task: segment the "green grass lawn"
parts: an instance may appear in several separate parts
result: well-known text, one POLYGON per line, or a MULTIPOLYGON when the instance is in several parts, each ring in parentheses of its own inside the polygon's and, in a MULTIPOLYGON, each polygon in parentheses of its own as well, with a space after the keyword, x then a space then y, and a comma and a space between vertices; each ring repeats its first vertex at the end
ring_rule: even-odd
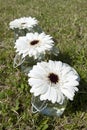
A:
POLYGON ((87 0, 0 0, 0 130, 87 130, 87 0), (35 17, 39 20, 39 24, 42 29, 48 34, 52 36, 55 40, 60 51, 60 53, 57 60, 60 60, 69 64, 76 69, 79 74, 81 78, 79 89, 79 91, 76 95, 73 102, 69 101, 66 109, 63 115, 59 118, 54 117, 49 117, 37 114, 31 114, 31 95, 29 91, 30 88, 27 81, 27 76, 21 73, 19 69, 13 69, 13 59, 15 55, 14 44, 14 36, 13 31, 9 29, 9 22, 17 18, 25 16, 30 16, 35 17))

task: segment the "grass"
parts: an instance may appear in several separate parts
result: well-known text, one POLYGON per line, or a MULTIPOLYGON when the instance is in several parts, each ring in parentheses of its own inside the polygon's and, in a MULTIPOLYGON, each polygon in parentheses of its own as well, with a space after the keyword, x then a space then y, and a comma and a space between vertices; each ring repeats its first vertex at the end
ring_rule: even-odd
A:
POLYGON ((87 0, 31 0, 0 0, 0 130, 87 130, 87 42, 87 0), (80 86, 79 87, 79 91, 76 95, 73 102, 69 101, 66 110, 63 115, 59 118, 54 117, 54 118, 49 117, 37 114, 31 114, 31 95, 29 91, 29 87, 27 81, 27 75, 26 77, 21 73, 19 69, 13 69, 13 59, 15 55, 14 44, 14 36, 13 32, 9 28, 9 22, 16 18, 22 17, 24 16, 29 16, 36 17, 40 21, 39 24, 40 26, 46 33, 51 35, 56 40, 57 46, 60 50, 60 53, 57 59, 67 63, 74 67, 78 72, 81 78, 80 86))

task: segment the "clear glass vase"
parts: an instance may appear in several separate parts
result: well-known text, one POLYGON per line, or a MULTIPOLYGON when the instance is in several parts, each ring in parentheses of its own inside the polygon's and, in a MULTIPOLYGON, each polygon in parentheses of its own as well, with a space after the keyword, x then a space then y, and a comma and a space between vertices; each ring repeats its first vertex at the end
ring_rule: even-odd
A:
POLYGON ((25 58, 22 58, 22 55, 16 54, 15 59, 14 57, 13 67, 16 68, 18 67, 21 71, 22 72, 26 74, 28 74, 31 69, 32 69, 33 65, 36 65, 37 63, 38 62, 45 61, 49 60, 51 55, 50 52, 45 52, 47 53, 38 55, 37 59, 36 59, 33 57, 26 56, 25 58))
POLYGON ((38 55, 37 59, 36 59, 33 57, 26 56, 25 58, 22 58, 22 55, 20 55, 17 53, 14 58, 13 65, 14 69, 15 68, 19 67, 22 73, 23 72, 26 74, 28 74, 31 69, 32 69, 33 65, 36 65, 38 61, 39 62, 44 61, 53 60, 55 56, 58 56, 59 51, 56 52, 57 49, 53 47, 53 49, 49 51, 46 51, 45 53, 38 55))
POLYGON ((41 33, 42 31, 42 29, 37 25, 29 29, 23 29, 15 28, 14 31, 14 41, 16 41, 20 36, 24 36, 28 33, 32 33, 36 32, 41 33))
MULTIPOLYGON (((13 66, 14 68, 19 67, 20 68, 22 72, 26 73, 30 72, 29 71, 32 67, 34 65, 39 61, 43 60, 44 58, 44 53, 43 55, 39 55, 37 60, 36 60, 32 57, 27 56, 24 58, 22 58, 22 55, 20 55, 17 53, 14 58, 13 66)), ((24 36, 28 33, 32 33, 36 32, 41 33, 42 31, 42 29, 37 25, 32 28, 28 29, 20 29, 18 28, 14 29, 14 43, 20 36, 24 36)))
POLYGON ((21 36, 25 36, 26 34, 27 32, 28 34, 28 30, 26 29, 21 29, 17 28, 15 29, 14 30, 14 42, 21 36))
MULTIPOLYGON (((43 54, 39 54, 36 60, 34 57, 25 56, 27 57, 23 58, 22 59, 22 55, 20 55, 17 53, 14 58, 13 68, 14 66, 14 68, 19 67, 23 73, 24 71, 25 74, 29 74, 28 73, 32 68, 32 66, 36 64, 38 62, 42 61, 46 61, 54 59, 55 56, 58 56, 59 52, 58 48, 56 46, 52 46, 54 47, 49 51, 47 51, 43 54)), ((32 28, 28 29, 15 29, 14 31, 15 35, 14 39, 15 37, 15 41, 19 38, 17 37, 24 36, 28 33, 31 32, 35 33, 33 32, 36 32, 41 33, 42 31, 42 29, 37 25, 32 28)))
POLYGON ((37 59, 36 59, 33 57, 26 56, 25 58, 22 58, 22 55, 20 55, 17 53, 14 58, 13 65, 14 68, 18 68, 16 67, 20 68, 21 72, 26 73, 24 74, 28 74, 31 69, 32 69, 33 65, 36 65, 37 63, 38 62, 52 60, 54 59, 54 57, 58 56, 59 52, 57 48, 55 47, 53 47, 52 50, 48 51, 47 51, 44 53, 38 55, 37 59))
POLYGON ((49 100, 41 101, 39 96, 35 97, 33 94, 31 102, 32 106, 31 109, 33 114, 34 113, 38 113, 36 112, 49 116, 57 116, 58 117, 62 115, 66 107, 67 103, 68 99, 67 101, 66 97, 63 103, 63 104, 54 103, 54 104, 48 101, 49 100))

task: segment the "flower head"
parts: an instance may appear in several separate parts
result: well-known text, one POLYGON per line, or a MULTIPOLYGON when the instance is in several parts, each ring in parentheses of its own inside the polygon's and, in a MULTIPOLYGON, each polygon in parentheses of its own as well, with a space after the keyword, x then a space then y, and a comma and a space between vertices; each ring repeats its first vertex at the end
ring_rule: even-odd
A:
POLYGON ((28 29, 28 30, 34 26, 38 24, 38 22, 35 18, 29 17, 21 17, 23 18, 16 19, 12 21, 11 21, 9 25, 11 29, 16 29, 14 28, 23 29, 28 29))
POLYGON ((15 43, 16 52, 18 52, 20 56, 22 53, 23 57, 24 57, 28 55, 30 56, 28 57, 32 57, 32 56, 36 59, 37 59, 39 54, 42 54, 46 52, 44 51, 48 51, 51 50, 52 46, 53 48, 53 41, 51 36, 47 35, 44 33, 38 34, 40 33, 27 33, 26 36, 20 37, 19 38, 15 43))
POLYGON ((78 89, 79 88, 75 87, 79 85, 79 80, 80 80, 79 76, 75 70, 76 69, 74 69, 67 64, 65 63, 60 62, 62 61, 51 61, 51 60, 48 62, 41 62, 36 64, 38 65, 34 65, 32 70, 31 70, 28 75, 29 76, 29 80, 28 81, 30 86, 31 84, 31 90, 29 91, 35 95, 33 96, 40 96, 40 100, 48 100, 53 102, 51 103, 55 103, 56 102, 62 104, 66 96, 67 99, 73 100, 73 98, 75 94, 76 91, 78 91, 78 89))

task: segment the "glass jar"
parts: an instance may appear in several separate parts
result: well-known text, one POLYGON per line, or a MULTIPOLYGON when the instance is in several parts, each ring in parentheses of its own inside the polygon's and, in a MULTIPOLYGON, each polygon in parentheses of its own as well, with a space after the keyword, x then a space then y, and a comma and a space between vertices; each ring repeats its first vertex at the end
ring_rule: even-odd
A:
MULTIPOLYGON (((17 53, 14 58, 13 68, 14 66, 14 68, 19 67, 23 73, 24 71, 25 74, 29 74, 28 73, 32 68, 32 66, 36 64, 38 62, 42 61, 46 61, 51 60, 56 58, 53 57, 58 56, 59 52, 58 48, 55 47, 57 46, 53 46, 53 48, 49 51, 47 51, 43 54, 39 54, 37 58, 38 59, 34 59, 34 57, 31 57, 27 56, 24 58, 22 58, 22 55, 20 55, 17 53)), ((42 29, 37 25, 32 28, 28 29, 23 29, 19 30, 21 29, 16 29, 14 30, 15 36, 15 41, 19 38, 17 37, 24 36, 28 33, 31 32, 33 33, 36 32, 41 33, 42 31, 42 29)))
POLYGON ((23 29, 15 28, 14 31, 14 41, 16 41, 20 36, 24 36, 28 33, 32 33, 36 32, 41 33, 42 31, 42 29, 37 25, 33 27, 28 29, 23 29))
POLYGON ((17 28, 15 29, 14 30, 14 42, 21 36, 25 36, 26 34, 27 32, 28 34, 28 30, 26 29, 21 29, 17 28))
POLYGON ((19 68, 21 71, 22 72, 26 74, 28 74, 31 69, 32 69, 33 65, 36 65, 38 63, 36 62, 46 61, 50 59, 51 58, 51 54, 49 53, 52 53, 47 51, 45 54, 41 54, 37 56, 39 57, 36 59, 33 57, 26 56, 25 58, 22 58, 22 55, 16 54, 15 59, 14 57, 13 67, 15 68, 19 67, 19 68))
MULTIPOLYGON (((19 67, 21 70, 22 71, 27 74, 32 67, 34 65, 39 61, 43 60, 44 58, 44 53, 43 55, 39 55, 37 60, 36 60, 32 57, 27 56, 24 58, 22 58, 22 55, 20 55, 17 53, 14 58, 13 65, 14 68, 19 67)), ((23 29, 15 28, 14 31, 14 42, 16 42, 16 41, 20 36, 24 36, 28 33, 32 33, 36 32, 41 33, 42 31, 42 29, 37 25, 32 28, 28 29, 23 29)))
POLYGON ((59 53, 59 52, 56 47, 53 47, 52 50, 48 51, 45 52, 45 53, 38 55, 37 59, 36 59, 33 57, 26 56, 25 58, 22 58, 22 55, 16 54, 15 58, 14 56, 13 67, 15 68, 19 67, 21 71, 25 73, 26 74, 28 74, 31 69, 32 69, 33 65, 36 65, 37 63, 38 62, 52 60, 54 59, 55 61, 55 57, 57 57, 59 53))
POLYGON ((34 113, 38 113, 36 112, 49 116, 57 116, 58 117, 62 115, 66 107, 68 99, 67 101, 66 97, 63 103, 63 104, 54 103, 54 104, 47 100, 43 101, 41 101, 39 96, 35 97, 33 94, 31 102, 32 106, 31 109, 33 114, 34 113))

